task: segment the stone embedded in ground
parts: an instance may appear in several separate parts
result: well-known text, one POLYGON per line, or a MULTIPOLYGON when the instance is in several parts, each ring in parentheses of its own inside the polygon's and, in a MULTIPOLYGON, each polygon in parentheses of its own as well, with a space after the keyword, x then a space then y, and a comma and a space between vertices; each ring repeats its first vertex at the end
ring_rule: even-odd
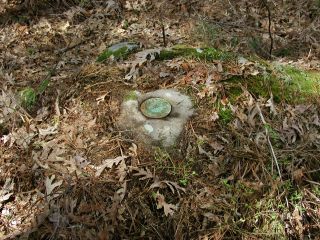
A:
POLYGON ((167 147, 173 146, 177 141, 184 128, 184 126, 187 121, 193 114, 193 107, 190 98, 173 89, 165 89, 143 94, 137 91, 132 92, 128 94, 123 103, 121 108, 121 112, 118 123, 121 128, 132 132, 137 139, 145 144, 167 147), (150 108, 148 113, 142 113, 141 108, 150 108), (147 105, 149 106, 143 106, 143 104, 147 105))
POLYGON ((137 43, 131 42, 120 42, 109 47, 102 53, 98 56, 97 60, 98 62, 102 62, 111 57, 113 57, 113 59, 125 58, 125 57, 139 48, 139 45, 137 43))
POLYGON ((131 51, 136 49, 140 46, 136 43, 132 42, 121 42, 116 44, 115 44, 109 47, 108 50, 108 51, 113 52, 115 52, 123 48, 126 48, 126 50, 131 51))

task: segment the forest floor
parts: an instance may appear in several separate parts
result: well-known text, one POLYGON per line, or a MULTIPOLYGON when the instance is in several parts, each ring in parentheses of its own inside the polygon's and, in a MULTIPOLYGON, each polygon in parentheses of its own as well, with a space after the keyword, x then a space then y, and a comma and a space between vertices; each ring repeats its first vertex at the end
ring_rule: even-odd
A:
POLYGON ((230 1, 226 0, 206 1, 109 1, 61 1, 60 5, 51 2, 24 1, 30 5, 0 4, 0 239, 320 239, 320 45, 320 1, 282 1, 230 1), (117 124, 121 102, 132 89, 143 92, 173 88, 190 96, 194 102, 195 114, 186 125, 178 144, 170 149, 146 146, 135 139, 130 132, 122 131, 117 124), (140 49, 126 57, 97 59, 110 45, 126 41, 138 42, 140 49), (158 52, 176 47, 183 49, 204 47, 214 53, 211 57, 186 53, 159 58, 158 52))

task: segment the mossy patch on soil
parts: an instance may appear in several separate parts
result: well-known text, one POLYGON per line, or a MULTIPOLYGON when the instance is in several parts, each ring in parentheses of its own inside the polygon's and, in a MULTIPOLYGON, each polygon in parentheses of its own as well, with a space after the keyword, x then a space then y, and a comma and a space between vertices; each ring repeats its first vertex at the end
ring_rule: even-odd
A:
POLYGON ((306 71, 300 70, 291 66, 277 66, 277 68, 272 70, 272 72, 263 74, 265 75, 251 76, 245 78, 237 76, 233 77, 227 81, 231 83, 228 87, 228 92, 229 98, 235 100, 242 92, 241 85, 245 87, 252 94, 256 97, 270 98, 271 92, 275 102, 279 102, 284 101, 290 103, 302 103, 320 96, 320 73, 313 71, 306 71))
POLYGON ((23 106, 27 109, 31 109, 34 105, 36 102, 36 92, 33 88, 29 87, 27 87, 25 88, 19 92, 19 94, 22 106, 23 106))
MULTIPOLYGON (((228 52, 223 51, 218 49, 205 47, 206 48, 196 48, 184 45, 175 45, 174 47, 162 49, 156 57, 157 60, 168 60, 173 59, 177 57, 191 58, 208 61, 219 60, 225 61, 235 59, 235 54, 228 52)), ((125 59, 139 47, 133 43, 129 43, 127 45, 120 43, 110 47, 101 53, 98 57, 96 62, 103 62, 112 56, 115 59, 125 59)))
POLYGON ((49 85, 51 79, 51 75, 48 75, 50 76, 41 81, 39 85, 35 88, 33 88, 29 86, 22 89, 19 93, 20 101, 21 101, 21 105, 27 109, 27 110, 31 110, 35 105, 40 95, 44 93, 47 89, 49 85))
POLYGON ((225 106, 226 107, 222 107, 219 111, 218 116, 219 114, 219 121, 223 123, 223 124, 227 124, 231 122, 233 119, 234 118, 233 113, 231 109, 229 107, 225 106))
POLYGON ((209 61, 218 60, 229 60, 233 58, 233 54, 226 52, 213 48, 196 48, 190 47, 183 45, 177 45, 171 48, 161 50, 159 56, 156 58, 159 60, 167 60, 172 59, 178 57, 194 58, 197 59, 209 61))
POLYGON ((284 67, 283 68, 283 72, 288 79, 292 88, 305 94, 318 95, 320 95, 320 72, 312 71, 305 71, 295 68, 291 66, 286 66, 284 67))

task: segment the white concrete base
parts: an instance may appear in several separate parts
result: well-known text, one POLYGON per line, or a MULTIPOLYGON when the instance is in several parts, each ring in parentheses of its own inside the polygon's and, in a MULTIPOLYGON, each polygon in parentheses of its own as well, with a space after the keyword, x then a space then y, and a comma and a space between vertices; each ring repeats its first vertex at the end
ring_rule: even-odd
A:
POLYGON ((165 89, 143 94, 136 91, 130 94, 130 97, 122 103, 121 114, 118 120, 119 126, 122 129, 130 131, 136 136, 138 141, 141 141, 145 144, 158 146, 169 147, 175 144, 187 121, 193 114, 193 108, 192 103, 189 97, 178 92, 178 91, 170 89, 165 89), (140 110, 140 104, 145 100, 152 97, 160 97, 166 99, 172 106, 172 111, 167 117, 160 119, 153 119, 145 117, 140 110))

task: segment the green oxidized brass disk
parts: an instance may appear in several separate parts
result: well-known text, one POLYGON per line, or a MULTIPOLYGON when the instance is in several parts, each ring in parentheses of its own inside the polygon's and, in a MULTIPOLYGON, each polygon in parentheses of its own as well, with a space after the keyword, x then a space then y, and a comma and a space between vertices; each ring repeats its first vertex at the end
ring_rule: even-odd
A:
POLYGON ((166 100, 162 98, 154 97, 155 98, 150 98, 146 100, 142 103, 140 107, 142 114, 149 118, 155 118, 160 119, 158 118, 163 118, 169 115, 171 111, 172 107, 170 103, 166 100))

